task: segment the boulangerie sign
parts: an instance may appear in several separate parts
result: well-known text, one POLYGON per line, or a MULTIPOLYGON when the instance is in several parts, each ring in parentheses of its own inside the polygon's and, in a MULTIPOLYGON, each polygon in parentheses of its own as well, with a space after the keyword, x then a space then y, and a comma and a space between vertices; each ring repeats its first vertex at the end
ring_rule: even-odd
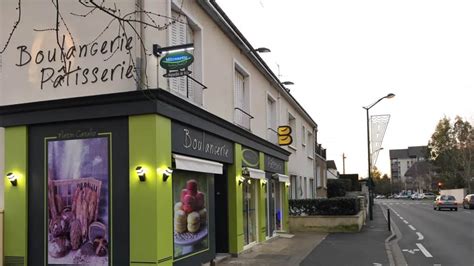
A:
MULTIPOLYGON (((7 105, 48 100, 128 91, 136 89, 136 71, 139 55, 140 41, 128 23, 120 24, 109 14, 101 10, 91 8, 91 2, 85 1, 89 6, 82 4, 78 1, 51 1, 47 3, 33 0, 22 1, 0 1, 0 51, 5 48, 1 55, 0 74, 0 105, 7 105)), ((97 1, 92 2, 109 7, 111 14, 122 16, 136 12, 135 1, 114 0, 109 2, 97 1)))
POLYGON ((172 124, 172 148, 173 152, 211 160, 226 163, 233 163, 234 155, 233 143, 204 131, 190 126, 174 122, 172 124))

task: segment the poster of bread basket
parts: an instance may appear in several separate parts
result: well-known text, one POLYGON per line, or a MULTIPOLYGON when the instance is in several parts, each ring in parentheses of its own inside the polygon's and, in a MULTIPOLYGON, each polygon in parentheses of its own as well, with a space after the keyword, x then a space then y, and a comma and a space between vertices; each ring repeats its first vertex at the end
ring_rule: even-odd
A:
POLYGON ((105 136, 96 138, 61 140, 51 140, 47 142, 47 215, 48 219, 47 224, 47 248, 48 264, 75 265, 109 265, 109 196, 109 139, 105 136))
POLYGON ((178 171, 173 171, 174 225, 174 257, 177 258, 194 253, 209 249, 208 230, 208 186, 207 182, 208 174, 192 172, 178 171))

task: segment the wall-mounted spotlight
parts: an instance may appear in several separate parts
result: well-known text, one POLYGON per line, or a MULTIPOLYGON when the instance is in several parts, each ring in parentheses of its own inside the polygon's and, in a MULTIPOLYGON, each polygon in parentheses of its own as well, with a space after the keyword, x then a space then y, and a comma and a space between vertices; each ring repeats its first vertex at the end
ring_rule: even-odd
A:
POLYGON ((267 180, 266 179, 262 179, 262 186, 266 186, 267 184, 267 180))
POLYGON ((146 173, 144 168, 141 166, 137 166, 136 168, 136 172, 141 182, 145 181, 146 177, 146 173))
POLYGON ((9 174, 8 172, 6 176, 13 186, 17 186, 17 176, 11 172, 9 174))
POLYGON ((249 177, 247 180, 248 185, 249 184, 251 184, 251 179, 249 177))
POLYGON ((240 176, 239 179, 238 184, 241 185, 245 180, 246 179, 242 176, 240 176))
POLYGON ((290 182, 285 182, 286 187, 289 187, 290 186, 290 182))
POLYGON ((173 170, 172 169, 168 167, 168 168, 165 169, 163 173, 163 182, 166 182, 169 177, 173 172, 173 170))

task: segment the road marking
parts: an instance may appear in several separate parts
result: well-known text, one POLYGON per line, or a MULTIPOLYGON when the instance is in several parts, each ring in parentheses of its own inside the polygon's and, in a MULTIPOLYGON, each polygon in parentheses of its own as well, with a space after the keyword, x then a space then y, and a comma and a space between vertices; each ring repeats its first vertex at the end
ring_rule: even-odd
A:
POLYGON ((382 264, 378 263, 373 263, 374 266, 382 266, 382 264))
POLYGON ((408 221, 404 220, 402 221, 406 224, 408 224, 408 221))
POLYGON ((411 225, 408 225, 410 228, 411 229, 414 231, 416 231, 416 228, 411 225))
POLYGON ((424 246, 420 243, 416 243, 417 246, 425 256, 426 257, 433 257, 424 246))
POLYGON ((416 233, 418 236, 418 240, 423 240, 424 238, 424 237, 421 233, 417 232, 416 233))
POLYGON ((404 218, 400 216, 398 217, 403 220, 404 220, 404 218))
POLYGON ((407 252, 412 254, 416 254, 414 253, 421 250, 418 249, 415 249, 411 250, 407 249, 403 249, 402 251, 407 252))

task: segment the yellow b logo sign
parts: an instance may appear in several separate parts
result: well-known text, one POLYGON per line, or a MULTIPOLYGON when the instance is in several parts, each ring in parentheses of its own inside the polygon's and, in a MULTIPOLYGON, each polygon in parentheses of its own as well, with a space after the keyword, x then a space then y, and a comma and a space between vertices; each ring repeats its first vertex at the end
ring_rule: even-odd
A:
POLYGON ((287 126, 282 126, 278 127, 278 142, 280 146, 287 145, 291 145, 292 143, 292 139, 291 135, 292 131, 291 127, 287 126))

